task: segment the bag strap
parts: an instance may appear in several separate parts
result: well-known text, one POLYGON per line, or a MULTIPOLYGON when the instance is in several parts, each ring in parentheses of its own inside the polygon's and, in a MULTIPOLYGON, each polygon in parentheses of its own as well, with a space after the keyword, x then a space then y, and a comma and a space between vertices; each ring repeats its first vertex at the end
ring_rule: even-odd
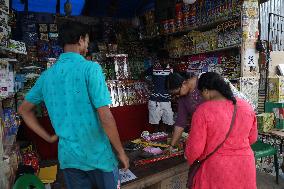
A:
POLYGON ((215 149, 215 150, 208 155, 202 160, 199 162, 202 163, 210 157, 222 146, 229 136, 229 135, 231 132, 235 121, 237 106, 238 105, 234 104, 234 110, 230 126, 229 131, 227 133, 225 138, 222 143, 219 144, 215 149))

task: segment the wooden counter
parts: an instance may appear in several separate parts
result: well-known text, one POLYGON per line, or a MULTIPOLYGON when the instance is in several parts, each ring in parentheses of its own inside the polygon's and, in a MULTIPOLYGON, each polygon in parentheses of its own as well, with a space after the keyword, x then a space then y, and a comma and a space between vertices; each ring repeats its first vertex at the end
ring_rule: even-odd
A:
POLYGON ((154 163, 141 166, 137 167, 131 167, 130 170, 136 175, 137 179, 122 184, 122 189, 140 189, 144 188, 151 189, 170 189, 175 188, 186 189, 186 185, 188 169, 189 168, 187 163, 183 156, 178 156, 180 157, 172 158, 154 163))

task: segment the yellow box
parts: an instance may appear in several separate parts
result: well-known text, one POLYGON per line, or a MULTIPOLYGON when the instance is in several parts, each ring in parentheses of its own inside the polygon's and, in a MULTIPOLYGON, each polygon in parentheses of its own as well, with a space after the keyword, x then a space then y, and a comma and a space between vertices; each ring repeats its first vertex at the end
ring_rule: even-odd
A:
POLYGON ((284 102, 284 76, 277 76, 279 77, 268 78, 268 101, 271 102, 284 102))
POLYGON ((259 132, 268 132, 272 130, 275 126, 275 118, 274 113, 264 113, 257 115, 257 119, 258 129, 259 132))

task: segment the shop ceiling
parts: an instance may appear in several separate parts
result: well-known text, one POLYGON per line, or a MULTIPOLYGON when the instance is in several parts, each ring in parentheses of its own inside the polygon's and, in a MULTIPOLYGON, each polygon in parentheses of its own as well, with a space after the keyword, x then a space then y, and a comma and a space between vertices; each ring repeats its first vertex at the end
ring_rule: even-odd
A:
MULTIPOLYGON (((155 0, 69 0, 72 5, 72 11, 71 15, 76 16, 83 15, 83 16, 106 17, 130 18, 139 15, 147 10, 154 8, 155 0)), ((10 0, 12 8, 17 11, 39 12, 46 13, 50 13, 54 14, 59 13, 63 15, 65 14, 64 9, 64 5, 68 0, 14 0, 10 0)))

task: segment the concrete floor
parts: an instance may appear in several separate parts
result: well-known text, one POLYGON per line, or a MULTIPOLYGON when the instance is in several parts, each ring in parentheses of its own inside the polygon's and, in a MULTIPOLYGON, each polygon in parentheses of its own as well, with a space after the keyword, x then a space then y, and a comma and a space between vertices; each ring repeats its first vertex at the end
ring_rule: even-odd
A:
POLYGON ((276 184, 276 180, 275 177, 269 175, 264 173, 257 172, 257 189, 284 189, 284 180, 279 177, 279 185, 276 184))

